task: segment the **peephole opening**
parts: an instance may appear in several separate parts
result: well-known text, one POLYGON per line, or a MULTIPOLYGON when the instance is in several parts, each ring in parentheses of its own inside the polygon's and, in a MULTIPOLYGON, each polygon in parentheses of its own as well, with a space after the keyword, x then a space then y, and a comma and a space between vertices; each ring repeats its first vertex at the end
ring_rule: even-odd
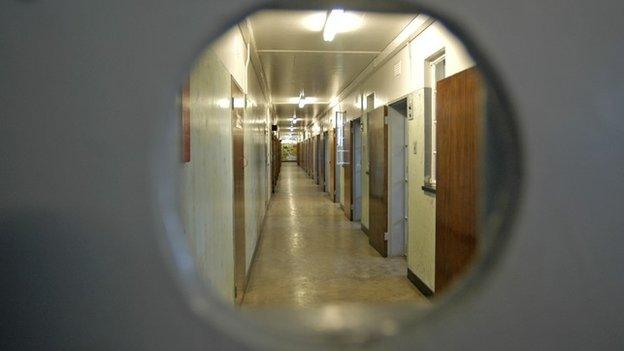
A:
POLYGON ((253 13, 212 42, 197 59, 181 92, 180 145, 180 214, 188 250, 192 254, 197 277, 207 289, 205 299, 218 299, 235 313, 300 333, 350 334, 345 340, 358 341, 399 333, 402 323, 424 314, 473 276, 483 259, 495 249, 497 229, 489 224, 501 222, 510 199, 499 197, 499 193, 513 194, 515 190, 501 188, 511 149, 492 150, 497 141, 505 140, 510 116, 497 116, 504 110, 496 88, 465 44, 438 19, 421 13, 363 12, 340 7, 313 11, 265 10, 253 13))

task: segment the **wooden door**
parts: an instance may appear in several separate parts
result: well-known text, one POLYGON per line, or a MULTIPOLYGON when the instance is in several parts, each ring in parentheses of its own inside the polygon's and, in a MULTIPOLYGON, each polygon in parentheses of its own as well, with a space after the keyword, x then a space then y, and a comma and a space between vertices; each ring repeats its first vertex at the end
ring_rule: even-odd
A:
POLYGON ((437 82, 436 112, 437 122, 437 156, 436 229, 435 292, 443 291, 454 279, 466 270, 476 254, 477 240, 476 236, 478 212, 479 149, 480 143, 483 106, 483 90, 479 73, 474 67, 437 82))
POLYGON ((325 142, 324 138, 325 138, 324 134, 320 134, 319 137, 318 149, 319 169, 319 187, 323 192, 325 185, 325 147, 324 149, 325 142))
POLYGON ((388 114, 388 110, 387 106, 382 106, 368 113, 368 134, 369 158, 369 242, 383 257, 387 257, 387 242, 386 238, 388 218, 388 178, 387 151, 388 145, 387 141, 388 129, 385 122, 388 114))
POLYGON ((345 191, 345 197, 344 212, 346 217, 351 221, 353 217, 353 188, 352 179, 353 181, 352 168, 353 170, 351 159, 352 159, 353 151, 351 147, 353 135, 352 134, 352 125, 353 121, 349 121, 344 123, 344 142, 343 149, 349 151, 343 156, 345 157, 344 161, 347 162, 343 165, 345 177, 344 175, 345 181, 344 187, 345 191))
POLYGON ((245 288, 246 276, 245 232, 245 204, 244 169, 246 165, 246 161, 244 155, 244 107, 235 107, 242 106, 241 101, 245 101, 245 96, 232 77, 231 91, 232 93, 232 132, 233 154, 234 206, 234 280, 234 291, 236 303, 241 304, 245 288))
POLYGON ((319 156, 318 152, 319 148, 319 143, 320 137, 321 136, 317 135, 314 138, 314 179, 316 184, 318 185, 320 180, 319 181, 320 175, 319 177, 320 172, 319 163, 319 156))
POLYGON ((330 199, 335 203, 335 199, 336 189, 335 190, 336 182, 335 172, 336 158, 336 150, 335 135, 334 130, 329 130, 329 140, 328 144, 330 152, 329 169, 330 174, 329 175, 329 191, 328 191, 330 199))
POLYGON ((182 100, 181 104, 182 110, 182 126, 183 134, 182 136, 183 162, 187 163, 191 161, 191 144, 190 139, 191 135, 190 112, 190 78, 188 78, 185 83, 182 93, 182 100))

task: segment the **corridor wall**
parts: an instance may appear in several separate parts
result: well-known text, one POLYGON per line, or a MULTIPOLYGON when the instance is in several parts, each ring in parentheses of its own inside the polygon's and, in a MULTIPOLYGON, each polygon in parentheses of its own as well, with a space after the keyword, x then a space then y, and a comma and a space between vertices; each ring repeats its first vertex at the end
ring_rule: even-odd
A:
POLYGON ((270 169, 267 165, 267 154, 265 150, 269 148, 267 138, 269 132, 267 123, 270 119, 268 100, 263 94, 256 71, 250 67, 247 71, 247 90, 248 98, 244 124, 245 156, 247 163, 245 170, 245 217, 246 233, 246 269, 249 271, 256 246, 261 230, 263 220, 271 193, 270 189, 267 185, 270 174, 270 169))
POLYGON ((231 127, 231 115, 229 107, 220 105, 220 101, 228 101, 231 93, 230 74, 212 50, 208 50, 199 59, 190 76, 191 162, 181 165, 181 209, 185 233, 189 238, 189 244, 196 259, 197 268, 201 278, 213 288, 216 292, 229 301, 233 301, 234 268, 233 253, 233 179, 231 127), (212 198, 219 201, 206 201, 212 198), (216 162, 221 166, 213 167, 216 162))
POLYGON ((460 42, 439 22, 434 22, 373 72, 351 91, 347 96, 321 116, 322 124, 332 126, 336 111, 346 111, 346 119, 350 120, 362 116, 362 165, 363 169, 362 190, 362 226, 369 229, 368 182, 365 173, 369 169, 368 148, 368 125, 366 99, 368 95, 374 93, 374 108, 393 102, 404 97, 409 97, 409 103, 415 107, 413 118, 407 121, 408 134, 407 138, 408 150, 408 188, 407 192, 408 206, 408 245, 407 252, 408 268, 432 290, 434 289, 435 267, 435 195, 424 192, 421 188, 424 182, 424 154, 425 150, 424 135, 424 95, 422 91, 425 87, 424 71, 425 59, 444 48, 446 60, 446 77, 475 65, 460 42))
POLYGON ((245 220, 246 266, 248 271, 256 245, 270 194, 268 187, 270 172, 267 162, 268 150, 267 126, 270 118, 267 100, 262 92, 257 75, 252 65, 246 66, 246 44, 238 27, 234 27, 200 56, 190 74, 191 161, 181 165, 182 188, 180 196, 184 230, 189 239, 189 245, 196 258, 197 268, 202 279, 227 301, 234 301, 233 212, 233 182, 231 112, 231 76, 248 96, 243 125, 245 146, 244 152, 247 163, 245 170, 245 220))

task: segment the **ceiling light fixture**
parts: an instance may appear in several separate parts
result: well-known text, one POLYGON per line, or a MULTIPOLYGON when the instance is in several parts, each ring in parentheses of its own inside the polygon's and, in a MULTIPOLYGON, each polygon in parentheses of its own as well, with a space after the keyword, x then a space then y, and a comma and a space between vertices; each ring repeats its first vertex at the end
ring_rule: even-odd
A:
POLYGON ((329 42, 333 41, 338 31, 338 27, 340 24, 340 20, 343 14, 344 14, 344 10, 340 9, 333 9, 329 14, 326 19, 323 31, 323 37, 324 41, 329 42))

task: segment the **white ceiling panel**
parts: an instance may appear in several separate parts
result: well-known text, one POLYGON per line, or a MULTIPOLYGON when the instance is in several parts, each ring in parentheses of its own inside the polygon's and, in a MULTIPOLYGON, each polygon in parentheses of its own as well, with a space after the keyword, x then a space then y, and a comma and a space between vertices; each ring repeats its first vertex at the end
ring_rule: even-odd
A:
POLYGON ((301 109, 295 104, 278 104, 274 105, 276 113, 278 117, 278 125, 283 126, 290 126, 293 114, 296 113, 297 117, 302 119, 302 122, 297 123, 298 126, 309 123, 311 122, 313 117, 325 110, 328 106, 328 104, 310 104, 301 109))
POLYGON ((322 35, 322 29, 325 11, 270 11, 262 11, 252 16, 251 21, 258 49, 305 50, 320 50, 381 51, 414 18, 416 14, 390 14, 350 12, 358 17, 361 22, 361 27, 354 31, 338 34, 333 42, 324 42, 322 35), (317 31, 312 31, 308 22, 318 22, 317 31))
POLYGON ((317 53, 259 53, 260 56, 274 100, 281 100, 298 96, 300 91, 304 91, 306 96, 313 97, 326 101, 337 94, 344 87, 344 83, 352 80, 377 56, 373 54, 339 54, 317 53))
POLYGON ((289 126, 297 98, 302 90, 306 97, 314 98, 321 103, 307 106, 302 110, 298 109, 298 115, 306 124, 326 108, 330 99, 338 94, 370 64, 373 60, 416 16, 416 14, 388 14, 353 12, 346 12, 351 20, 348 25, 351 31, 338 33, 332 42, 324 42, 322 32, 327 11, 292 11, 273 10, 258 12, 249 19, 254 37, 258 54, 265 73, 273 101, 278 103, 275 109, 280 126, 289 126), (287 105, 280 103, 291 100, 291 104, 287 105))

